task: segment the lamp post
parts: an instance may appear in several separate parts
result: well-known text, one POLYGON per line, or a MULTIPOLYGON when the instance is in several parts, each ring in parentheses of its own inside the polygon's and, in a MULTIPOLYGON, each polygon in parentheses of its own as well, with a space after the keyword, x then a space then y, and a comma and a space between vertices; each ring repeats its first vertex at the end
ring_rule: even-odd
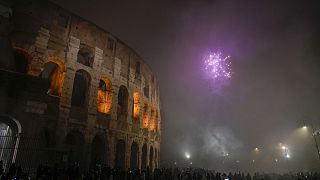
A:
MULTIPOLYGON (((316 136, 319 136, 320 134, 320 130, 315 130, 312 122, 310 122, 311 132, 312 130, 311 134, 314 140, 315 146, 317 151, 318 157, 320 160, 320 155, 319 144, 318 144, 316 136)), ((303 121, 303 125, 304 124, 302 128, 305 129, 307 129, 307 127, 305 123, 305 121, 303 121)))

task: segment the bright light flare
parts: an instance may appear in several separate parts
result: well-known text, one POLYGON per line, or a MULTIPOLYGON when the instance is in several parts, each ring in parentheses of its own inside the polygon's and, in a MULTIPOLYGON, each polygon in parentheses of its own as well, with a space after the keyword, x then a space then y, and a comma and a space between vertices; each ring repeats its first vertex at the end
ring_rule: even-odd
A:
POLYGON ((307 129, 307 126, 304 126, 301 128, 306 129, 307 129))
POLYGON ((185 157, 188 159, 190 159, 190 154, 189 153, 185 153, 185 157))

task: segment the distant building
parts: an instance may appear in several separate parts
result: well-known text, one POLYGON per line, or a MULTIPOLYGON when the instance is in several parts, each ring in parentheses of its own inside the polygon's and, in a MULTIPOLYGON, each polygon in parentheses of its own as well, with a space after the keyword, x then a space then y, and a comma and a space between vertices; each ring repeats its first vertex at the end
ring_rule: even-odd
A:
POLYGON ((0 151, 0 157, 7 169, 13 161, 25 168, 36 168, 38 164, 51 164, 58 163, 64 165, 78 162, 83 170, 96 163, 100 162, 109 166, 124 169, 131 167, 138 167, 143 169, 148 166, 152 169, 159 166, 161 123, 159 100, 159 87, 153 72, 137 53, 110 33, 74 14, 48 1, 19 0, 10 8, 1 5, 0 24, 0 151))

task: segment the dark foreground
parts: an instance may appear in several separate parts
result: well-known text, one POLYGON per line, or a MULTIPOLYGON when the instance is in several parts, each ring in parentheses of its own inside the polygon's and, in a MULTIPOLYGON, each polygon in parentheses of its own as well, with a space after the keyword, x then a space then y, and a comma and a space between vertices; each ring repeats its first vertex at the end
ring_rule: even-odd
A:
POLYGON ((57 166, 52 167, 46 166, 39 166, 37 169, 35 174, 31 174, 23 172, 22 168, 13 164, 8 170, 7 172, 3 172, 1 167, 0 180, 32 179, 47 180, 320 180, 320 174, 308 172, 300 173, 272 174, 260 174, 256 173, 252 175, 248 173, 246 174, 241 172, 231 173, 215 172, 217 171, 194 168, 167 168, 155 169, 153 173, 147 168, 146 170, 132 169, 128 169, 127 171, 123 171, 116 169, 112 169, 108 167, 97 164, 86 173, 81 173, 80 167, 76 164, 65 168, 60 168, 57 166))

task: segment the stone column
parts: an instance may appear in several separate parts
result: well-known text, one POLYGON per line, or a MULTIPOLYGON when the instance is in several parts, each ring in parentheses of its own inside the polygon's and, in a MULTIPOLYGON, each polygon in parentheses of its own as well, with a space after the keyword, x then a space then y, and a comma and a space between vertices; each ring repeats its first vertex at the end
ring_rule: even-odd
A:
POLYGON ((94 127, 96 118, 97 110, 97 105, 96 107, 97 99, 97 93, 100 79, 101 65, 103 60, 102 58, 103 54, 103 50, 100 49, 96 47, 95 50, 95 52, 93 66, 94 71, 92 71, 91 76, 91 80, 89 92, 90 94, 88 100, 88 126, 90 127, 94 127))
POLYGON ((128 138, 126 142, 125 157, 125 169, 131 168, 130 167, 131 152, 131 139, 128 138))

